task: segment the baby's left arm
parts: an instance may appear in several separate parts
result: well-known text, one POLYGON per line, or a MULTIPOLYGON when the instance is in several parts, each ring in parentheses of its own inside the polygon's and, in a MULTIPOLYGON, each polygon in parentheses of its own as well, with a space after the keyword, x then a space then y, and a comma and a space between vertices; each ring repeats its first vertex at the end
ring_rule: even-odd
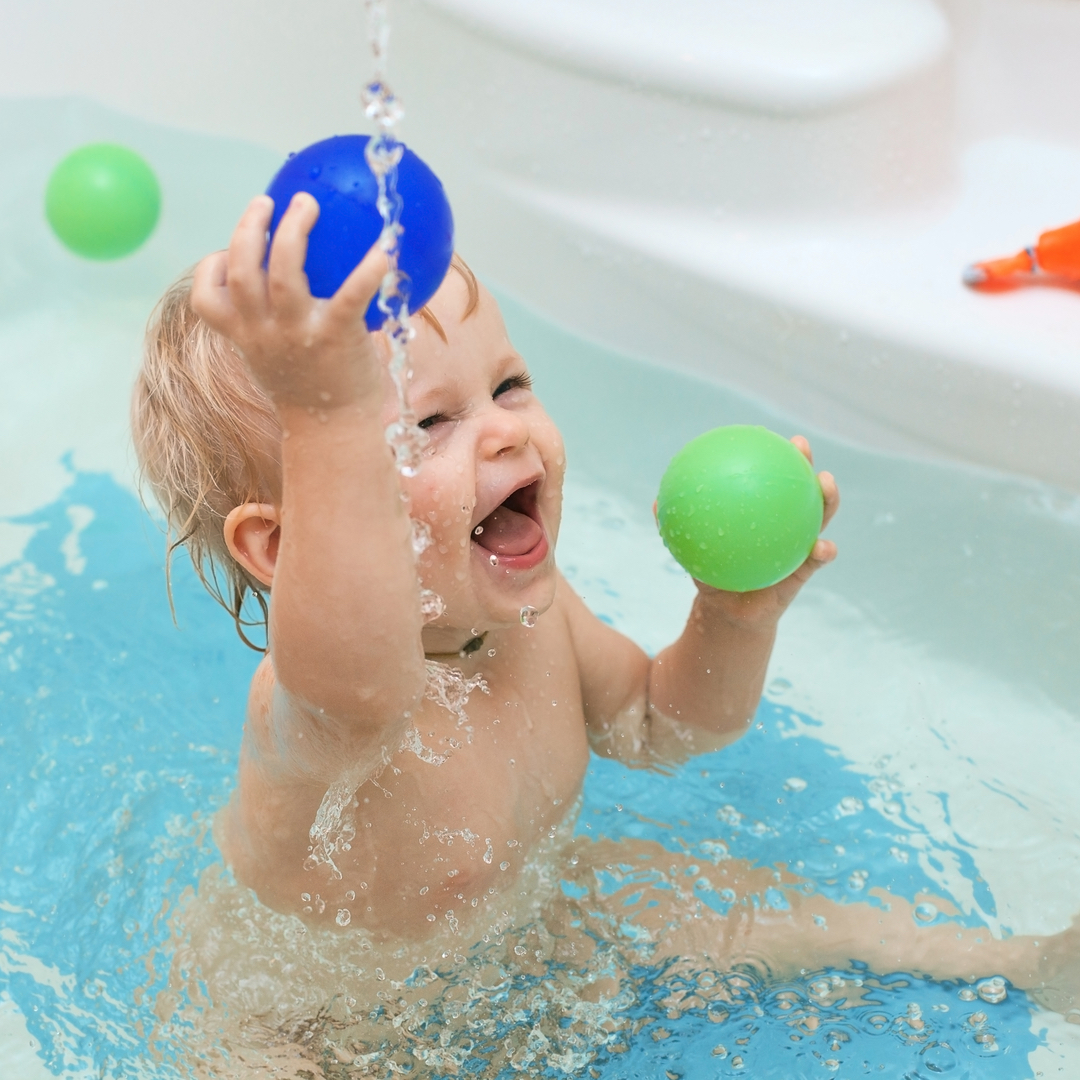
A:
MULTIPOLYGON (((566 610, 578 657, 590 736, 599 751, 622 758, 635 758, 648 751, 663 759, 724 745, 744 733, 758 706, 779 619, 808 579, 837 556, 834 542, 819 538, 806 561, 786 579, 768 588, 748 593, 725 592, 697 582, 698 594, 681 637, 652 660, 628 640, 590 615, 578 597, 567 597, 566 610)), ((823 530, 840 505, 835 479, 825 471, 819 475, 824 498, 823 530)), ((791 440, 812 463, 809 443, 798 436, 791 440)))
MULTIPOLYGON (((746 593, 725 592, 697 582, 698 593, 684 632, 677 641, 659 654, 651 663, 648 697, 650 711, 671 720, 732 739, 743 733, 757 709, 780 617, 809 578, 837 556, 834 542, 819 538, 805 562, 787 578, 768 588, 746 593)), ((825 471, 819 475, 824 499, 822 530, 826 527, 839 506, 839 493, 833 476, 825 471)), ((812 464, 808 440, 796 436, 792 441, 812 464)))

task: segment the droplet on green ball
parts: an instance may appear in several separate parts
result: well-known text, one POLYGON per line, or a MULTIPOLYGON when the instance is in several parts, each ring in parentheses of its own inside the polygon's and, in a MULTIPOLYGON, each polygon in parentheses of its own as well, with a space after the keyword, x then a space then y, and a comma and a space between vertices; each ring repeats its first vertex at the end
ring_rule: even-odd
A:
POLYGON ((823 498, 820 485, 808 461, 793 444, 761 426, 734 425, 713 430, 689 442, 673 459, 661 482, 656 508, 660 531, 669 552, 697 579, 722 590, 745 592, 767 587, 788 576, 808 557, 818 536, 823 516, 823 498), (681 529, 674 530, 674 518, 681 516, 681 529), (754 521, 748 521, 748 510, 753 512, 754 521))
POLYGON ((142 245, 154 229, 160 212, 161 194, 155 174, 143 158, 128 148, 114 144, 98 143, 83 146, 67 156, 55 168, 49 180, 45 195, 45 214, 57 237, 73 252, 90 259, 105 260, 119 258, 132 252, 142 245))

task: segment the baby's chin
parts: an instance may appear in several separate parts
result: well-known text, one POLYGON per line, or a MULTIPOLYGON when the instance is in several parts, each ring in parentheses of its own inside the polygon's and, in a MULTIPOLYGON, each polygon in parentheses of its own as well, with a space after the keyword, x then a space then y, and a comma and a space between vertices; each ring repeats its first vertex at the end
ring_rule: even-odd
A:
POLYGON ((478 583, 474 590, 453 589, 441 594, 446 605, 442 616, 425 627, 425 644, 429 638, 444 641, 460 636, 463 641, 479 633, 508 629, 526 622, 536 614, 541 615, 552 606, 556 593, 557 577, 553 558, 548 558, 544 564, 531 572, 527 583, 514 583, 502 588, 490 581, 478 583))

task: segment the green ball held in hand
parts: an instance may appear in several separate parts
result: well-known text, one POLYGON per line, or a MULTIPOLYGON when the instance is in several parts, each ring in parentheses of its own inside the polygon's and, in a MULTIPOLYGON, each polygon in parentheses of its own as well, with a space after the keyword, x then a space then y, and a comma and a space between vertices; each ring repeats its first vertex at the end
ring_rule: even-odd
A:
POLYGON ((142 157, 126 147, 107 143, 84 145, 65 157, 55 168, 48 182, 45 197, 45 214, 57 237, 72 251, 89 259, 104 260, 115 259, 131 253, 144 243, 153 230, 159 216, 161 197, 158 182, 152 170, 142 157))
POLYGON ((672 555, 694 578, 716 588, 738 593, 769 587, 791 574, 811 553, 821 528, 824 508, 822 490, 809 462, 792 443, 760 426, 735 425, 718 428, 697 437, 675 455, 661 482, 656 508, 661 536, 672 555))

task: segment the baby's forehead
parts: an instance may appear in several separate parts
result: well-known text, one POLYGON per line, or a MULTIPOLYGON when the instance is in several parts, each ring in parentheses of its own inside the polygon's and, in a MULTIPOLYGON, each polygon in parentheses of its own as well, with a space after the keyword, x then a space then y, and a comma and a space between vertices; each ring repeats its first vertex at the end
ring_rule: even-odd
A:
POLYGON ((447 360, 452 353, 456 359, 480 363, 493 359, 494 354, 511 354, 515 352, 509 340, 497 303, 492 295, 473 278, 467 278, 453 266, 426 308, 412 317, 416 333, 413 345, 413 353, 447 360))
POLYGON ((453 327, 457 327, 473 319, 482 307, 496 306, 494 300, 486 289, 471 273, 460 268, 456 260, 451 265, 438 289, 425 308, 447 332, 453 327))
POLYGON ((461 307, 462 311, 467 307, 471 306, 472 293, 483 288, 477 278, 471 274, 467 276, 455 260, 450 265, 440 285, 430 303, 443 307, 449 302, 461 307))

